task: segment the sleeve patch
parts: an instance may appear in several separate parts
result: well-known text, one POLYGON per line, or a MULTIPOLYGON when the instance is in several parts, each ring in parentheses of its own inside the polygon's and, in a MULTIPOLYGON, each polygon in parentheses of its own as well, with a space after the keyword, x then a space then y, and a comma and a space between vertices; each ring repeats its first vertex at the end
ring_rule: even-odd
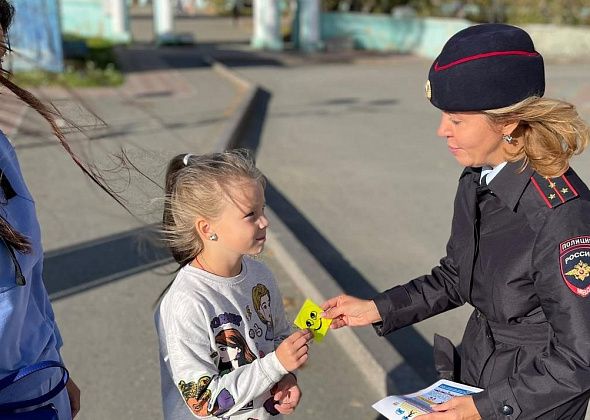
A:
POLYGON ((560 271, 563 279, 570 290, 574 293, 580 296, 585 297, 590 294, 590 236, 581 236, 569 239, 561 243, 559 248, 560 258, 560 271))

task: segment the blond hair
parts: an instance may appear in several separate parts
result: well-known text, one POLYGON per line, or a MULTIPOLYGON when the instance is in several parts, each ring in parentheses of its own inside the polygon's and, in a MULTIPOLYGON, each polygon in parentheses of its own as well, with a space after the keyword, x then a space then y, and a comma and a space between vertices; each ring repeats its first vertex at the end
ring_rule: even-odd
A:
POLYGON ((510 106, 498 109, 483 111, 492 123, 499 124, 519 121, 518 126, 512 134, 516 142, 517 150, 510 155, 508 160, 512 162, 523 160, 523 168, 529 165, 542 176, 553 177, 562 175, 569 167, 569 162, 572 156, 582 153, 590 141, 590 129, 579 115, 574 105, 560 100, 536 97, 530 97, 522 101, 510 106))
POLYGON ((195 222, 198 216, 214 221, 221 213, 227 201, 233 199, 229 193, 229 187, 244 180, 254 180, 264 187, 266 183, 265 177, 256 167, 253 159, 248 151, 243 149, 237 149, 220 153, 201 155, 178 155, 170 161, 166 175, 165 198, 163 218, 163 230, 164 237, 176 261, 182 266, 191 262, 203 249, 203 243, 195 227, 195 222))

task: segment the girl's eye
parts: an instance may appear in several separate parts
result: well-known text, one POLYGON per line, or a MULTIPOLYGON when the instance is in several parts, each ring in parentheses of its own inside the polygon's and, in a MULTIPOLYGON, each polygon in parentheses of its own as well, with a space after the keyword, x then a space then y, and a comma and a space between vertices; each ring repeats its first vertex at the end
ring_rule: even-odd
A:
POLYGON ((244 218, 248 218, 254 216, 255 213, 253 212, 251 212, 247 214, 244 218))

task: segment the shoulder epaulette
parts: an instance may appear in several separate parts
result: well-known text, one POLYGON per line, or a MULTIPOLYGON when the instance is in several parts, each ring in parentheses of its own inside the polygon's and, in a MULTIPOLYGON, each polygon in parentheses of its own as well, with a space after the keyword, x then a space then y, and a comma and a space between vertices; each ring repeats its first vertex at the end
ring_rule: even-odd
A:
POLYGON ((550 208, 555 208, 579 196, 578 193, 569 182, 565 175, 553 178, 545 177, 535 172, 531 177, 531 181, 545 203, 550 208))

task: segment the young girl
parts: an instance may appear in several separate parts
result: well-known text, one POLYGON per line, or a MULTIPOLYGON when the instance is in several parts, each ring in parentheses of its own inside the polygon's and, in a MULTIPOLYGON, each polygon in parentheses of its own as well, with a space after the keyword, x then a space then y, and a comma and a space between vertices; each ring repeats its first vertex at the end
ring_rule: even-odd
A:
POLYGON ((222 153, 199 156, 179 155, 170 162, 166 176, 166 200, 163 220, 164 230, 171 250, 181 268, 156 311, 155 318, 159 338, 164 419, 184 419, 213 416, 228 419, 266 419, 278 414, 291 414, 297 405, 301 394, 293 372, 307 360, 309 331, 299 331, 289 336, 290 325, 286 320, 280 294, 272 274, 262 263, 246 256, 259 254, 263 250, 268 222, 264 212, 265 203, 264 194, 265 178, 244 151, 230 151, 222 153), (262 317, 256 309, 259 291, 263 286, 268 292, 269 316, 262 317), (272 319, 274 335, 263 335, 261 326, 267 325, 272 319))

